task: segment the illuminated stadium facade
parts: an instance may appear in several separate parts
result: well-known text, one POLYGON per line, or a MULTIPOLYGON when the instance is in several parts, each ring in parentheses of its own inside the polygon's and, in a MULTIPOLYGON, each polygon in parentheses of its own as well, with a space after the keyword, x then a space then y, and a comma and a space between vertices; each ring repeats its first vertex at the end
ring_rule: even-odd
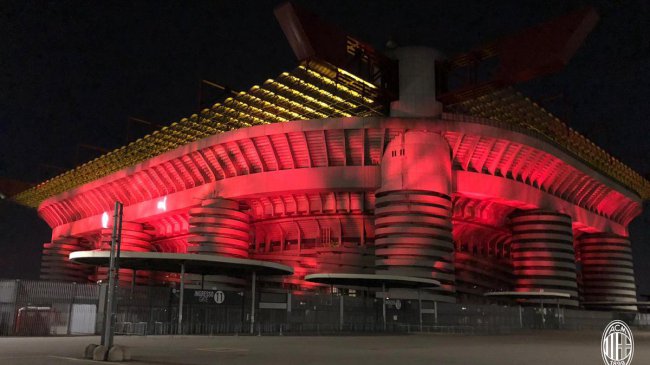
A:
MULTIPOLYGON (((235 93, 216 105, 15 196, 16 201, 38 208, 39 215, 53 228, 52 239, 43 249, 42 279, 84 282, 105 279, 106 270, 69 262, 68 255, 75 251, 105 250, 110 239, 114 202, 124 202, 122 251, 196 253, 272 261, 293 267, 292 276, 260 278, 264 285, 303 293, 329 287, 304 280, 306 275, 328 273, 389 274, 439 280, 441 287, 423 294, 424 299, 449 302, 486 301, 482 294, 495 291, 539 291, 568 293, 570 298, 561 300, 565 306, 635 310, 636 294, 628 225, 641 212, 643 200, 650 197, 650 183, 533 102, 514 91, 511 85, 561 69, 598 19, 591 9, 577 12, 446 61, 430 48, 406 47, 388 50, 387 56, 325 24, 288 3, 275 11, 301 65, 245 92, 235 93), (500 67, 486 80, 453 85, 454 72, 496 59, 500 67), (553 42, 530 43, 539 33, 553 42)), ((137 271, 135 280, 141 284, 161 284, 179 279, 171 273, 137 271)), ((206 281, 235 287, 247 284, 239 277, 207 277, 206 281)), ((390 297, 414 298, 414 290, 394 288, 390 297)), ((131 270, 123 270, 122 280, 131 281, 131 270)))

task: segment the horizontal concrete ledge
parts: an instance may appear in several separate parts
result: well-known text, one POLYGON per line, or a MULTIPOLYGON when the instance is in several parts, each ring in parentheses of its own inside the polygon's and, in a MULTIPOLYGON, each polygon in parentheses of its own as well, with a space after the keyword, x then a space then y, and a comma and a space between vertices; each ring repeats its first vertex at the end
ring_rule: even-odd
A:
POLYGON ((510 291, 508 292, 493 292, 485 293, 484 296, 489 297, 498 297, 521 298, 531 298, 538 299, 542 298, 557 299, 561 299, 570 298, 570 294, 562 292, 553 292, 547 291, 543 292, 535 291, 510 291))
POLYGON ((362 286, 369 287, 380 287, 384 285, 388 287, 401 288, 435 288, 441 285, 439 281, 431 279, 416 277, 396 275, 376 274, 357 274, 335 273, 320 273, 305 276, 305 280, 324 284, 337 285, 362 286))
MULTIPOLYGON (((256 272, 263 275, 293 275, 293 268, 274 262, 237 258, 216 255, 149 252, 126 252, 122 251, 120 257, 120 267, 138 270, 148 270, 172 272, 179 272, 181 265, 185 265, 185 273, 213 275, 235 275, 256 272)), ((110 251, 79 251, 71 253, 69 257, 71 261, 78 263, 99 266, 108 266, 110 258, 110 251)))

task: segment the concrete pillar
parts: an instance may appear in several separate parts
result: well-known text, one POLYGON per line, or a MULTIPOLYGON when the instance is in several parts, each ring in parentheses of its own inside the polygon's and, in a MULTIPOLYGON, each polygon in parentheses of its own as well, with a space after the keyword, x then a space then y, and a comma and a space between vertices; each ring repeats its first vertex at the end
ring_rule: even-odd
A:
POLYGON ((438 134, 420 131, 408 131, 404 134, 397 136, 388 144, 382 159, 382 187, 376 192, 375 225, 376 268, 378 272, 392 274, 432 278, 440 281, 442 285, 437 298, 427 298, 443 301, 454 301, 454 280, 453 247, 451 228, 451 152, 445 139, 438 134))
POLYGON ((561 292, 570 294, 572 298, 560 300, 562 305, 577 307, 578 303, 575 257, 573 243, 573 234, 571 218, 567 215, 555 212, 533 211, 518 212, 511 216, 512 238, 511 256, 516 279, 515 290, 520 291, 544 291, 561 292))
MULTIPOLYGON (((636 301, 636 289, 630 240, 628 238, 606 233, 584 234, 577 239, 577 248, 582 268, 582 291, 585 302, 593 302, 606 301, 613 302, 636 301)), ((637 306, 609 306, 587 305, 586 308, 601 308, 637 311, 637 306)))

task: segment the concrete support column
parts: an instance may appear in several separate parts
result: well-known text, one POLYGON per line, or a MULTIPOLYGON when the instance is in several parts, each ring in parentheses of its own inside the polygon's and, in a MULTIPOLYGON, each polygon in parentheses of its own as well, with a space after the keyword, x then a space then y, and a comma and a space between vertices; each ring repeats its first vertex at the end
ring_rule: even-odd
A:
MULTIPOLYGON (((585 302, 615 302, 636 301, 636 289, 630 240, 628 238, 606 233, 584 234, 577 239, 576 245, 582 268, 582 290, 585 302)), ((600 306, 596 304, 585 304, 587 308, 598 308, 637 311, 637 306, 600 306)))
POLYGON ((527 211, 513 214, 511 218, 512 232, 512 244, 511 255, 516 279, 515 290, 520 291, 550 291, 567 293, 571 295, 571 299, 561 300, 561 304, 576 307, 578 303, 575 257, 573 243, 573 234, 571 218, 561 213, 538 211, 527 211))
POLYGON ((239 205, 237 201, 222 198, 204 199, 201 207, 190 209, 189 214, 189 232, 194 235, 187 240, 192 245, 188 248, 189 252, 204 254, 210 254, 233 257, 249 258, 250 226, 248 214, 239 211, 239 205))
POLYGON ((440 281, 442 285, 437 298, 428 298, 444 301, 454 301, 454 274, 451 211, 452 205, 450 196, 451 182, 451 154, 446 141, 439 134, 408 130, 405 134, 397 136, 387 145, 382 161, 382 186, 376 193, 375 224, 376 270, 392 274, 432 278, 440 281))

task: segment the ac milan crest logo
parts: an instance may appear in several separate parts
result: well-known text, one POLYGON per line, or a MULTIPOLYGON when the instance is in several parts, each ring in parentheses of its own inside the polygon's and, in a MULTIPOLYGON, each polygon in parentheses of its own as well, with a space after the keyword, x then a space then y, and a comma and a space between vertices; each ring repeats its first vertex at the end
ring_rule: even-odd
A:
POLYGON ((632 360, 634 352, 634 342, 631 329, 622 321, 616 320, 609 323, 603 333, 601 343, 601 352, 603 360, 606 365, 629 365, 632 360))

